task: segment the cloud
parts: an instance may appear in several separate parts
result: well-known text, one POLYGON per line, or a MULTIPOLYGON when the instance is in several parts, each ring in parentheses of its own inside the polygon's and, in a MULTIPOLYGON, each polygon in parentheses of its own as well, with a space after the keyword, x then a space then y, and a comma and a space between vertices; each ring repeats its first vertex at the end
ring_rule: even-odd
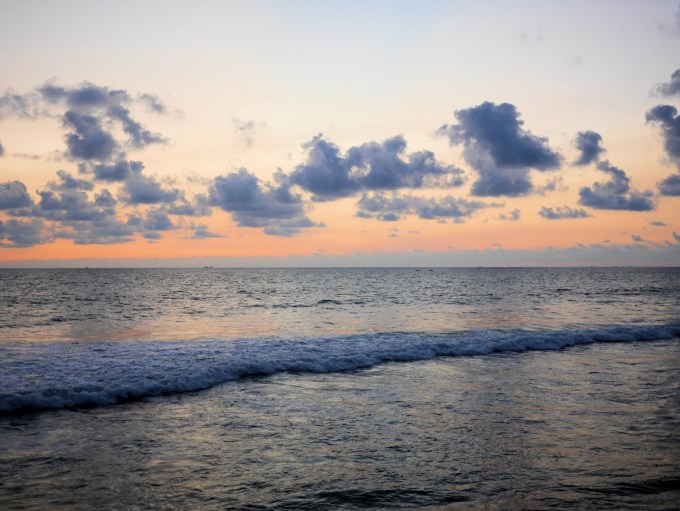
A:
POLYGON ((48 114, 41 107, 40 96, 34 92, 25 95, 17 94, 11 90, 7 90, 0 98, 0 120, 9 117, 16 117, 24 119, 34 119, 48 114))
POLYGON ((94 185, 90 182, 84 179, 76 178, 69 173, 63 170, 58 170, 57 175, 59 178, 59 182, 52 181, 47 184, 51 189, 56 191, 61 190, 67 190, 71 189, 76 190, 83 190, 90 191, 94 189, 94 185))
POLYGON ((644 239, 641 236, 634 234, 632 236, 631 234, 631 239, 635 242, 647 243, 651 243, 649 241, 644 239))
POLYGON ((234 128, 234 132, 240 139, 245 146, 251 147, 253 143, 255 133, 258 128, 266 126, 266 123, 257 123, 252 120, 242 120, 232 116, 232 121, 234 128))
POLYGON ((665 222, 661 221, 651 221, 649 224, 656 227, 664 227, 668 225, 665 222))
POLYGON ((668 177, 663 180, 658 184, 658 188, 661 195, 668 196, 680 196, 680 175, 675 174, 668 177))
POLYGON ((159 133, 154 133, 145 128, 142 124, 136 121, 131 117, 129 109, 119 105, 115 105, 108 108, 107 114, 109 117, 117 119, 121 122, 123 130, 128 136, 128 145, 135 148, 140 149, 153 144, 167 144, 169 140, 159 133))
POLYGON ((533 188, 529 175, 529 169, 544 171, 558 169, 563 158, 549 147, 547 138, 536 136, 522 128, 524 123, 514 105, 507 103, 497 105, 491 102, 485 102, 477 106, 454 112, 458 124, 441 126, 436 133, 447 137, 452 145, 462 144, 464 148, 464 159, 480 174, 472 189, 473 196, 516 196, 528 194, 533 188))
POLYGON ((71 111, 64 113, 63 123, 66 128, 73 130, 65 136, 68 151, 68 155, 74 159, 108 161, 119 149, 119 145, 111 134, 103 129, 101 125, 101 119, 95 116, 81 114, 71 111))
POLYGON ((160 231, 171 230, 175 228, 173 223, 165 212, 158 210, 152 210, 147 213, 147 217, 143 224, 144 228, 151 231, 160 231))
POLYGON ((399 195, 395 193, 389 196, 379 193, 370 195, 364 194, 357 203, 357 216, 361 218, 373 218, 383 221, 391 222, 400 220, 401 216, 416 215, 422 219, 446 220, 451 219, 458 222, 463 221, 464 218, 469 217, 479 209, 490 207, 500 207, 500 204, 490 204, 479 201, 471 201, 464 199, 457 199, 451 196, 447 196, 439 198, 426 198, 408 195, 399 195))
POLYGON ((578 132, 573 143, 577 150, 580 151, 580 156, 574 161, 574 165, 581 166, 585 166, 597 161, 598 161, 600 156, 606 150, 600 145, 602 142, 602 137, 598 133, 591 131, 584 131, 582 132, 578 132))
POLYGON ((4 210, 28 207, 32 205, 32 201, 28 193, 25 185, 19 181, 12 181, 8 182, 0 183, 0 210, 4 210))
POLYGON ((211 232, 206 225, 202 224, 197 226, 191 239, 199 239, 218 238, 222 238, 225 236, 211 232))
POLYGON ((676 242, 680 243, 680 235, 676 234, 674 230, 672 234, 672 235, 674 239, 676 242))
POLYGON ((125 181, 129 177, 136 173, 140 173, 144 168, 142 161, 134 161, 120 160, 111 164, 98 164, 91 167, 95 180, 113 182, 125 181))
POLYGON ((513 210, 507 214, 501 214, 499 217, 500 220, 513 222, 518 221, 520 220, 521 216, 521 210, 517 209, 513 210))
POLYGON ((89 222, 102 219, 105 217, 115 215, 114 205, 115 201, 108 190, 103 190, 101 195, 95 194, 95 200, 91 201, 85 192, 75 189, 63 189, 58 192, 47 190, 37 192, 40 198, 37 208, 32 216, 40 216, 49 220, 64 222, 75 221, 84 221, 89 222))
POLYGON ((124 184, 122 194, 122 200, 126 203, 130 205, 172 203, 179 199, 183 198, 183 192, 178 189, 165 189, 161 185, 153 176, 144 176, 141 171, 130 174, 124 184))
POLYGON ((0 157, 4 156, 5 151, 4 147, 0 141, 0 157))
POLYGON ((350 148, 343 156, 336 145, 319 135, 303 145, 307 152, 306 162, 298 166, 288 177, 289 182, 313 194, 312 199, 316 201, 326 201, 350 196, 361 191, 397 190, 403 188, 448 188, 462 185, 464 181, 461 169, 438 162, 432 152, 426 150, 405 155, 406 141, 400 134, 381 143, 371 142, 350 148))
POLYGON ((186 216, 209 216, 212 212, 209 202, 208 196, 203 194, 196 194, 193 198, 193 202, 186 201, 182 196, 178 202, 170 204, 164 207, 164 209, 168 214, 186 216))
POLYGON ((27 221, 20 221, 15 219, 11 219, 4 222, 0 220, 0 248, 23 248, 45 243, 50 240, 41 234, 44 226, 42 221, 35 219, 27 221), (10 243, 3 242, 7 239, 10 243))
POLYGON ((77 245, 88 245, 93 244, 104 245, 126 243, 134 241, 133 236, 135 232, 134 228, 121 222, 117 218, 110 216, 106 216, 89 222, 65 222, 61 224, 61 228, 54 233, 57 238, 70 239, 77 245))
POLYGON ((660 22, 658 26, 660 32, 663 33, 676 36, 680 35, 680 5, 676 12, 675 17, 672 23, 660 22))
POLYGON ((155 113, 160 114, 164 114, 168 113, 167 107, 160 98, 151 94, 145 93, 138 96, 138 99, 147 106, 149 110, 155 113))
MULTIPOLYGON (((658 105, 647 112, 646 117, 646 121, 656 123, 660 126, 661 132, 664 142, 664 148, 669 158, 677 167, 680 171, 680 115, 675 107, 670 105, 658 105)), ((680 196, 680 175, 674 174, 664 179, 658 184, 658 188, 661 195, 670 196, 680 196)), ((680 69, 672 75, 680 80, 680 69)))
POLYGON ((108 162, 113 157, 121 158, 124 154, 122 146, 140 149, 152 144, 164 144, 169 141, 160 134, 151 132, 133 118, 129 107, 136 103, 145 104, 157 113, 165 113, 165 107, 155 96, 144 94, 134 98, 124 90, 116 90, 86 82, 74 87, 65 87, 48 83, 22 95, 9 91, 0 97, 0 118, 10 115, 30 119, 61 116, 63 126, 68 130, 65 137, 68 157, 77 160, 108 162), (125 142, 117 141, 113 131, 118 125, 127 136, 125 142))
POLYGON ((664 147, 670 159, 680 168, 680 117, 676 108, 670 105, 659 105, 647 111, 646 118, 646 122, 654 122, 660 125, 662 136, 664 140, 664 147))
POLYGON ((244 227, 255 227, 264 228, 265 234, 284 236, 292 236, 298 234, 302 228, 319 226, 306 217, 300 196, 292 193, 289 184, 280 182, 277 186, 261 184, 257 177, 242 168, 238 172, 216 177, 209 189, 209 203, 213 206, 217 206, 230 213, 237 225, 244 227))
POLYGON ((587 218, 591 216, 588 212, 582 209, 574 208, 564 205, 566 206, 553 208, 543 206, 539 212, 539 215, 544 218, 550 220, 572 219, 579 218, 587 218))
MULTIPOLYGON (((665 97, 680 96, 680 69, 678 69, 672 73, 670 81, 667 83, 661 84, 655 88, 655 92, 660 95, 665 97)), ((680 7, 677 15, 680 16, 680 7)))
POLYGON ((596 182, 590 187, 582 187, 579 192, 579 204, 596 209, 642 211, 649 211, 654 210, 656 206, 652 198, 653 194, 649 191, 641 192, 630 190, 630 180, 623 170, 611 165, 608 161, 599 162, 596 168, 610 175, 610 180, 604 183, 596 182))

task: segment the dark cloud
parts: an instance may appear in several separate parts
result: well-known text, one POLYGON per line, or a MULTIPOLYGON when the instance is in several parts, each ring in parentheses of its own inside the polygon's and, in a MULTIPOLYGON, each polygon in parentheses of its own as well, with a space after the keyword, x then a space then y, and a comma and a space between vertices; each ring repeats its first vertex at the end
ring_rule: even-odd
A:
POLYGON ((0 141, 0 157, 4 156, 5 151, 4 147, 0 141))
POLYGON ((241 169, 237 172, 216 177, 209 189, 209 203, 231 213, 234 220, 239 226, 264 228, 264 232, 271 235, 292 236, 298 233, 302 228, 319 226, 306 217, 300 196, 292 193, 288 184, 280 183, 276 186, 261 184, 258 178, 245 169, 241 169))
MULTIPOLYGON (((660 126, 661 132, 664 142, 664 148, 669 158, 677 167, 680 171, 680 117, 676 108, 670 105, 658 105, 647 112, 646 117, 647 122, 655 122, 660 126)), ((661 195, 672 196, 680 196, 680 175, 675 174, 668 177, 659 183, 658 187, 661 195)), ((674 73, 674 77, 680 73, 680 69, 674 73)))
POLYGON ((456 111, 455 116, 458 124, 441 126, 437 134, 447 136, 452 145, 464 145, 464 158, 479 174, 478 180, 473 184, 472 193, 479 196, 517 196, 529 193, 533 188, 529 176, 529 170, 534 169, 544 171, 560 168, 562 157, 548 146, 548 138, 536 136, 523 129, 523 123, 514 105, 507 103, 497 104, 485 102, 477 106, 456 111))
POLYGON ((665 222, 661 221, 652 221, 651 220, 650 225, 657 227, 664 227, 668 225, 665 222))
POLYGON ((161 185, 153 176, 146 176, 141 174, 141 172, 135 172, 128 177, 124 184, 122 192, 122 200, 129 205, 172 203, 179 199, 183 198, 183 192, 178 189, 165 189, 161 185))
POLYGON ((599 160, 600 155, 606 150, 601 146, 602 138, 598 133, 591 131, 584 131, 582 132, 578 132, 573 143, 577 150, 580 151, 580 156, 574 161, 574 165, 581 166, 588 165, 599 160))
POLYGON ((680 243, 680 235, 676 234, 674 230, 672 234, 672 235, 674 239, 676 242, 680 243))
POLYGON ((664 147, 670 158, 673 161, 680 167, 680 117, 676 108, 670 105, 658 105, 647 112, 646 117, 646 122, 655 122, 659 124, 661 128, 664 141, 664 147))
POLYGON ((668 177, 663 180, 658 184, 658 188, 661 195, 668 196, 680 196, 680 174, 675 174, 668 177))
POLYGON ((457 199, 451 196, 447 196, 439 198, 425 198, 407 195, 393 194, 389 196, 378 193, 370 195, 364 194, 357 203, 357 216, 363 218, 373 218, 383 221, 399 221, 403 215, 416 215, 422 219, 448 220, 461 221, 465 218, 470 216, 479 209, 490 207, 499 207, 501 204, 489 204, 478 201, 471 201, 463 199, 457 199))
POLYGON ((612 165, 607 161, 603 161, 597 164, 598 169, 610 175, 610 180, 604 183, 596 182, 590 187, 582 187, 579 192, 579 204, 596 209, 642 211, 654 210, 656 206, 652 198, 653 194, 649 191, 641 192, 631 190, 629 184, 630 180, 624 171, 612 165))
POLYGON ((168 143, 168 139, 158 133, 154 133, 143 127, 143 125, 132 118, 128 109, 120 105, 110 106, 107 112, 109 117, 117 119, 121 122, 123 130, 129 137, 128 141, 128 145, 135 148, 140 149, 153 144, 164 144, 168 143))
POLYGON ((116 90, 86 82, 75 87, 65 87, 48 83, 24 95, 7 92, 0 98, 0 118, 9 115, 34 119, 39 117, 56 116, 60 108, 64 110, 62 118, 63 125, 68 131, 65 138, 67 146, 67 154, 71 159, 91 161, 108 162, 114 157, 124 156, 123 145, 137 149, 153 144, 165 144, 168 140, 159 133, 151 132, 132 116, 130 106, 136 103, 144 104, 157 113, 165 113, 165 106, 154 96, 146 94, 134 98, 124 90, 116 90), (120 127, 127 136, 125 143, 116 140, 114 133, 116 126, 120 127))
POLYGON ((40 216, 46 219, 61 222, 80 221, 91 222, 96 220, 100 220, 108 216, 116 215, 112 204, 107 200, 110 194, 107 190, 99 205, 96 201, 91 201, 86 193, 79 190, 71 189, 65 189, 57 192, 51 190, 37 191, 40 199, 34 216, 40 216), (100 205, 102 201, 104 205, 100 205))
POLYGON ((631 237, 631 239, 635 242, 649 243, 649 241, 642 238, 641 236, 633 234, 631 237))
POLYGON ((19 181, 12 181, 8 182, 0 183, 0 210, 4 210, 28 207, 32 205, 32 201, 28 193, 25 185, 19 181))
POLYGON ((73 111, 67 111, 64 115, 63 122, 64 126, 72 131, 66 135, 65 139, 68 150, 68 155, 74 159, 108 161, 119 149, 119 145, 114 138, 112 134, 102 128, 100 118, 92 115, 80 114, 73 111))
POLYGON ((171 230, 175 228, 172 222, 166 213, 162 211, 158 210, 149 211, 143 225, 144 228, 150 231, 160 231, 171 230))
POLYGON ((93 244, 104 245, 126 243, 134 241, 133 236, 135 232, 134 228, 121 222, 116 218, 112 216, 107 216, 88 222, 63 222, 55 233, 56 238, 70 239, 77 245, 89 245, 93 244))
POLYGON ((84 179, 76 178, 69 173, 63 170, 59 170, 56 175, 60 178, 58 182, 51 181, 48 185, 51 189, 56 191, 61 190, 67 190, 69 189, 90 191, 94 189, 94 185, 90 182, 84 179))
POLYGON ((147 232, 143 234, 143 237, 148 240, 153 241, 162 239, 163 237, 159 232, 155 232, 151 231, 153 232, 147 232))
POLYGON ((463 185, 463 171, 453 166, 448 166, 438 162, 431 151, 421 151, 405 155, 406 141, 402 136, 396 136, 381 143, 371 142, 350 148, 343 156, 337 146, 318 135, 302 146, 307 150, 307 158, 305 163, 298 165, 288 177, 289 182, 313 194, 313 200, 318 201, 332 200, 350 196, 360 191, 396 190, 403 188, 445 188, 463 185))
POLYGON ((27 221, 20 221, 15 219, 11 219, 4 222, 0 220, 0 248, 25 248, 51 241, 42 234, 44 225, 42 221, 35 219, 27 221), (3 241, 7 239, 10 243, 3 241))
POLYGON ((199 239, 218 238, 222 238, 225 236, 211 232, 206 225, 202 224, 197 226, 191 239, 199 239))
MULTIPOLYGON (((680 96, 680 68, 672 73, 670 81, 666 83, 660 85, 655 89, 656 93, 666 97, 670 97, 678 95, 680 96)), ((679 16, 680 14, 680 8, 679 10, 679 16)))
POLYGON ((566 206, 553 208, 543 206, 539 212, 539 215, 544 218, 550 220, 572 219, 579 218, 587 218, 591 216, 587 211, 579 208, 573 208, 566 206))
POLYGON ((133 174, 142 172, 144 166, 141 161, 133 161, 122 160, 111 164, 98 164, 91 167, 95 180, 113 182, 124 181, 133 174))

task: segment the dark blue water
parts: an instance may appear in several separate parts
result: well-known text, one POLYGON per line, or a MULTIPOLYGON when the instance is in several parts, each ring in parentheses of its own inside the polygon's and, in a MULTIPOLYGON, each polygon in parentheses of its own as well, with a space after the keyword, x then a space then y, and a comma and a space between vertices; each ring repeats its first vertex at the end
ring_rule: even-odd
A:
POLYGON ((680 495, 680 269, 606 269, 80 270, 0 270, 0 408, 0 507, 14 509, 342 509, 445 508, 532 509, 674 509, 680 495))

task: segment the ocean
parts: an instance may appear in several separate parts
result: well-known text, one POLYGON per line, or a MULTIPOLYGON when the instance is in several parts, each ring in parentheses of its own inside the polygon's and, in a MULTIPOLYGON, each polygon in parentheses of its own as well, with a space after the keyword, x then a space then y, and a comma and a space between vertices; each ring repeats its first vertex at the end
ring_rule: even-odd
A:
POLYGON ((291 509, 680 509, 680 268, 529 268, 237 269, 197 268, 193 269, 118 269, 0 270, 0 509, 232 509, 255 510, 291 509))

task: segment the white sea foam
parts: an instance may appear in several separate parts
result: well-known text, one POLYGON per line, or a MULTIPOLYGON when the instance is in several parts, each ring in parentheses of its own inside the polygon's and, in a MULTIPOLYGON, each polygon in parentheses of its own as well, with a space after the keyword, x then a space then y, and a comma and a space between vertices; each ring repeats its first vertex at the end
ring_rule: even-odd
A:
POLYGON ((476 356, 499 352, 520 352, 530 350, 556 350, 575 345, 599 342, 624 342, 667 339, 680 336, 680 323, 660 326, 612 327, 589 330, 535 331, 509 331, 487 330, 441 333, 389 333, 314 339, 258 340, 225 341, 221 340, 197 340, 162 342, 137 342, 125 341, 72 344, 59 343, 41 344, 16 343, 0 345, 0 414, 35 409, 55 409, 85 406, 108 405, 148 396, 200 390, 237 379, 283 372, 333 372, 366 368, 387 362, 425 360, 440 356, 476 356))

